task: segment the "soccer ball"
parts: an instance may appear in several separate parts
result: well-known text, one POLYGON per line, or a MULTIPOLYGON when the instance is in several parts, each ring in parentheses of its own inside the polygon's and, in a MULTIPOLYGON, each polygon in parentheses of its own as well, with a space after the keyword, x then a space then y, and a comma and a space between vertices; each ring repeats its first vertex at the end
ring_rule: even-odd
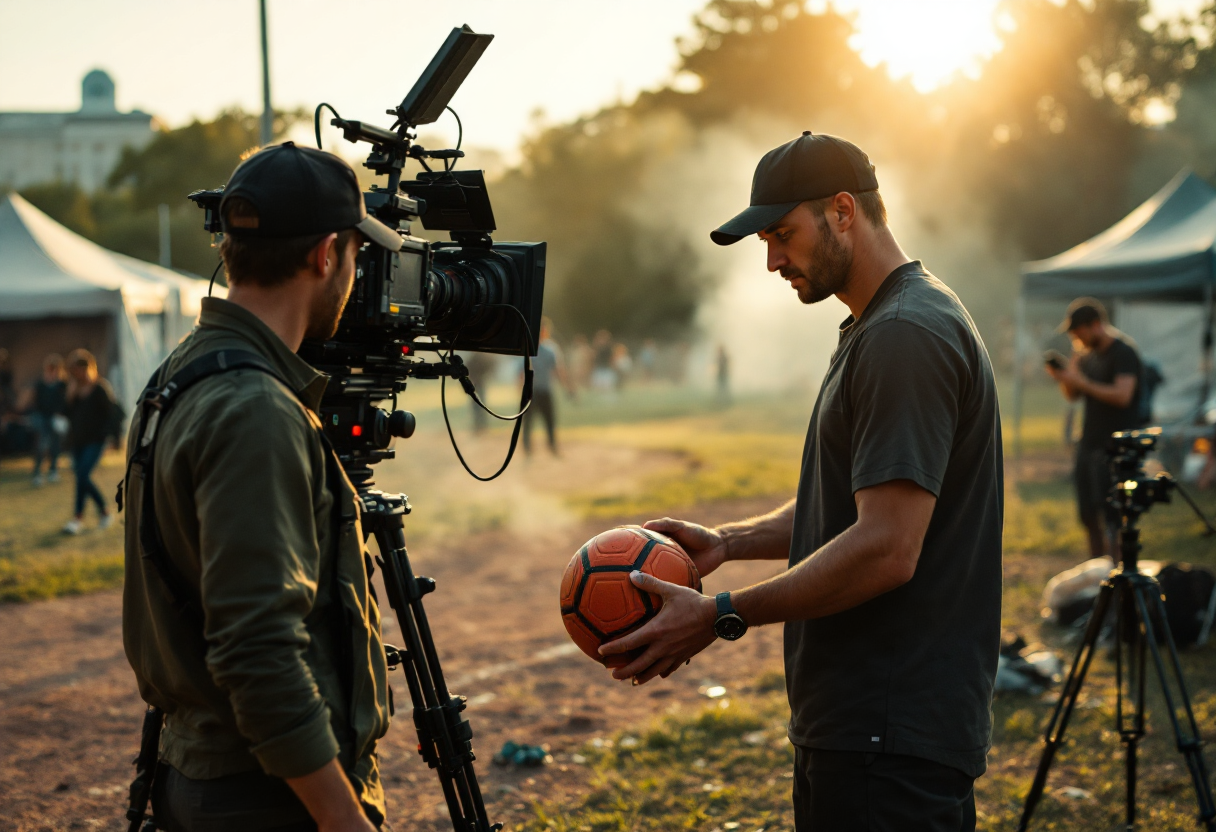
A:
POLYGON ((634 659, 639 651, 602 658, 597 651, 600 646, 641 626, 655 616, 662 604, 661 597, 639 590, 630 579, 630 572, 638 570, 668 582, 701 590, 700 576, 693 562, 677 543, 664 535, 637 527, 612 529, 589 540, 574 556, 565 570, 561 586, 560 600, 563 622, 572 639, 587 655, 608 667, 622 667, 634 659))

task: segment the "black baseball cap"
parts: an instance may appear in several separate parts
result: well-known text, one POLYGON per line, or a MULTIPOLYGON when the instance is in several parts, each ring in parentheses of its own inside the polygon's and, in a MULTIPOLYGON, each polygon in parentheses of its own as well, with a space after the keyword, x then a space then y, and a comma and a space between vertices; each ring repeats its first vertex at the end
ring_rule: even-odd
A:
POLYGON ((291 141, 261 149, 241 163, 232 174, 224 190, 220 211, 224 233, 242 237, 281 238, 320 235, 356 228, 375 244, 396 251, 402 248, 402 236, 367 213, 355 172, 348 163, 336 155, 312 148, 298 147, 291 141), (224 216, 223 207, 229 198, 238 196, 249 201, 259 215, 248 224, 230 227, 224 216))
POLYGON ((1083 297, 1075 300, 1070 304, 1064 318, 1057 331, 1063 333, 1100 321, 1104 323, 1108 322, 1108 314, 1103 304, 1095 298, 1089 297, 1083 297))
POLYGON ((753 179, 749 207, 711 233, 711 240, 720 245, 729 245, 760 231, 777 221, 802 202, 824 198, 846 191, 852 193, 877 190, 878 184, 873 167, 865 153, 852 143, 838 137, 805 131, 801 136, 768 152, 758 164, 753 179))

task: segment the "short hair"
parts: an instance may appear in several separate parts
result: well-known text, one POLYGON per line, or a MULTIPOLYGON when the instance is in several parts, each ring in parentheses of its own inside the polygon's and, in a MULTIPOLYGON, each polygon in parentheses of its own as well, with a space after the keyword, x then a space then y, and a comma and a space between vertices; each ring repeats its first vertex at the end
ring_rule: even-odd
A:
POLYGON ((1070 332, 1080 327, 1090 325, 1096 322, 1106 324, 1110 321, 1105 306, 1095 298, 1083 297, 1075 300, 1071 303, 1066 314, 1065 323, 1065 329, 1070 332))
MULTIPOLYGON (((318 234, 285 238, 260 238, 228 233, 224 235, 220 250, 229 284, 253 283, 267 289, 282 284, 307 265, 309 252, 328 235, 318 234)), ((222 212, 225 225, 229 227, 256 227, 258 216, 257 208, 248 200, 234 196, 224 201, 222 212)), ((350 228, 337 232, 336 247, 339 267, 343 263, 350 241, 360 233, 356 228, 350 228)))
POLYGON ((98 377, 98 370, 96 358, 88 349, 79 348, 70 352, 67 359, 68 366, 86 369, 86 374, 90 381, 96 381, 98 377))
MULTIPOLYGON (((850 192, 861 211, 875 227, 884 227, 887 223, 887 211, 882 197, 878 190, 867 190, 854 193, 850 192)), ((818 218, 824 217, 827 207, 834 198, 835 195, 807 202, 814 215, 818 218)))

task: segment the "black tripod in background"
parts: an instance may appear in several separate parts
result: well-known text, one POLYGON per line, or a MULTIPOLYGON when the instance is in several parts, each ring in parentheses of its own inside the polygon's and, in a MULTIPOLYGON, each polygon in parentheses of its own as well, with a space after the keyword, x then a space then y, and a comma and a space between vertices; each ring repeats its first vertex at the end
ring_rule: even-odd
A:
POLYGON ((387 494, 371 488, 371 469, 364 465, 346 470, 362 499, 364 531, 375 537, 379 550, 377 561, 381 567, 389 603, 396 614, 405 647, 387 649, 390 670, 401 665, 413 705, 413 717, 419 740, 419 752, 429 766, 437 771, 454 829, 458 832, 495 832, 503 827, 501 823, 490 824, 473 765, 472 728, 462 714, 466 705, 464 696, 452 696, 447 687, 421 598, 435 589, 434 579, 414 576, 405 545, 403 517, 411 510, 405 494, 387 494))
POLYGON ((1018 830, 1025 832, 1042 795, 1052 761, 1060 746, 1112 605, 1115 615, 1116 727, 1125 749, 1126 786, 1125 801, 1126 830, 1134 830, 1136 817, 1137 745, 1145 734, 1146 659, 1149 655, 1161 688, 1178 749, 1190 772, 1199 808, 1198 819, 1204 829, 1216 832, 1216 808, 1202 751, 1202 744, 1178 655, 1167 620, 1161 589, 1156 579, 1139 572, 1140 532, 1136 525, 1141 515, 1158 502, 1169 502, 1170 492, 1177 489, 1212 534, 1216 531, 1198 506, 1167 473, 1147 478, 1143 468, 1144 459, 1155 444, 1160 429, 1115 433, 1109 446, 1112 485, 1108 503, 1120 513, 1120 566, 1102 585, 1079 648, 1045 734, 1045 744, 1031 789, 1027 795, 1018 830), (1158 636, 1167 648, 1168 664, 1159 649, 1158 636), (1124 662, 1127 666, 1127 687, 1124 691, 1124 662), (1171 678, 1178 697, 1171 690, 1171 678))

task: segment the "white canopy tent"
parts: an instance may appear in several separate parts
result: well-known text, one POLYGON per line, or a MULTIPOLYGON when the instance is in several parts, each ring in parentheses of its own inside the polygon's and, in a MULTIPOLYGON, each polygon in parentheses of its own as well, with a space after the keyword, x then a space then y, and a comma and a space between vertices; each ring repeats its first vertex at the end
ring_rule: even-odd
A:
POLYGON ((1039 346, 1027 330, 1027 303, 1039 301, 1062 306, 1080 295, 1095 297, 1107 302, 1116 326, 1135 339, 1143 357, 1160 365, 1165 379, 1154 400, 1154 421, 1165 423, 1191 419, 1204 407, 1211 392, 1213 318, 1216 308, 1216 189, 1185 169, 1156 194, 1106 231, 1052 258, 1023 264, 1023 280, 1017 308, 1017 372, 1015 376, 1014 446, 1019 447, 1023 377, 1032 350, 1039 346))
POLYGON ((208 282, 107 250, 63 227, 15 193, 0 199, 0 346, 10 350, 18 383, 32 382, 46 353, 84 347, 95 353, 104 372, 129 410, 156 364, 193 325, 208 282))

